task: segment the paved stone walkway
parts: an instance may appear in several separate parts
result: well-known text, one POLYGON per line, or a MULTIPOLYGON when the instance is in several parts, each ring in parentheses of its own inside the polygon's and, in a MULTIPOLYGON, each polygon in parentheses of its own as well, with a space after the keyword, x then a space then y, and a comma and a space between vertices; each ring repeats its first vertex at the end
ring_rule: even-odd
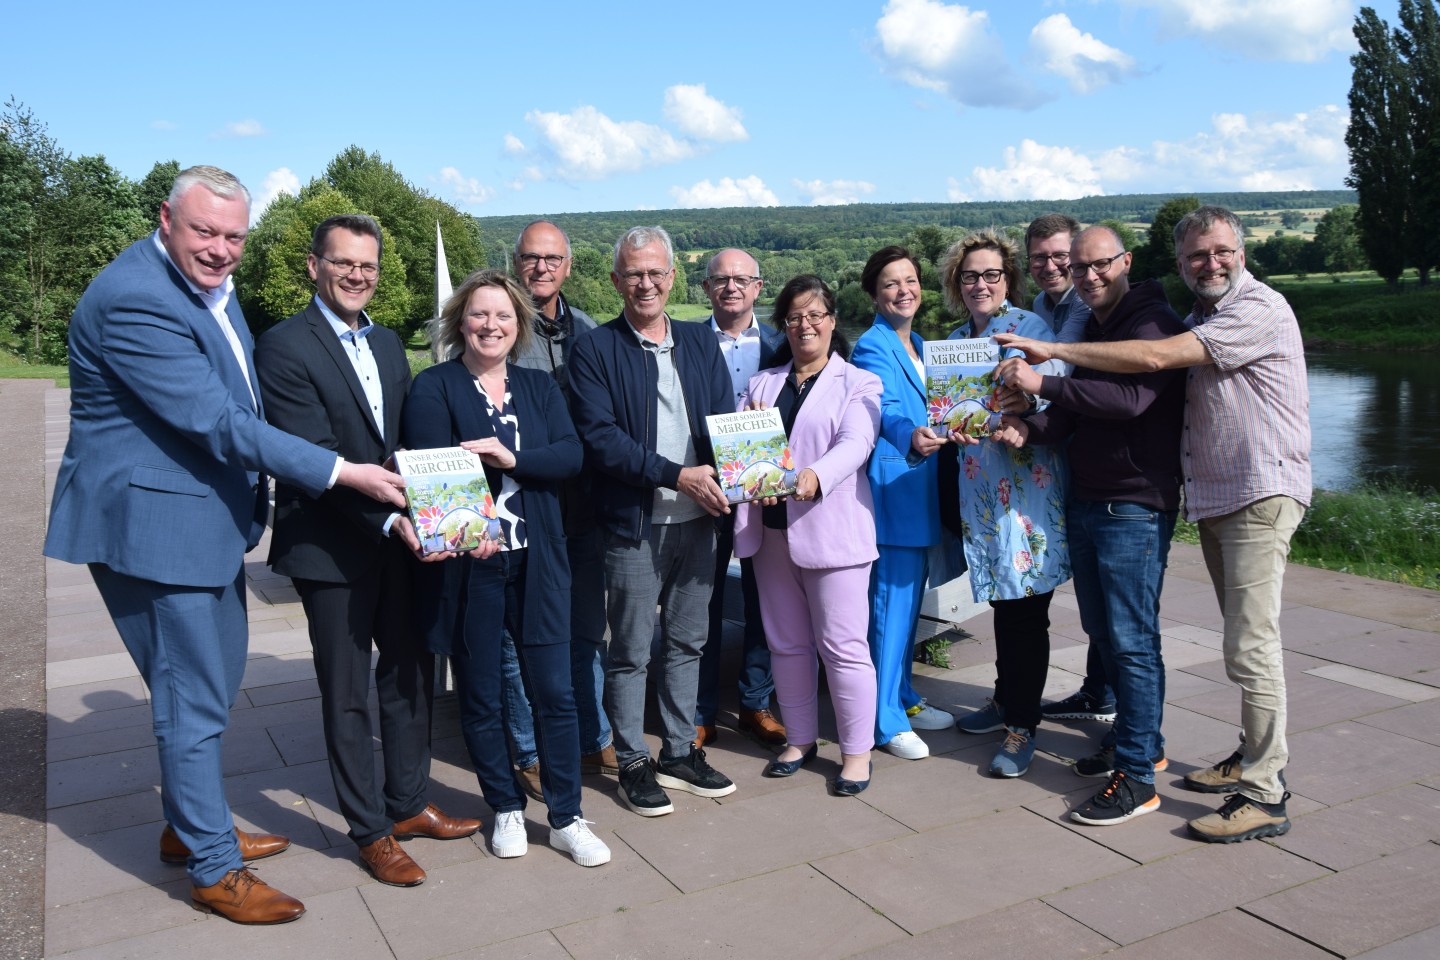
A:
MULTIPOLYGON (((819 761, 787 781, 759 777, 769 752, 727 728, 708 754, 740 787, 720 802, 676 794, 674 815, 647 821, 621 807, 609 778, 586 777, 583 809, 615 853, 610 865, 586 871, 547 847, 543 816, 531 809, 529 855, 501 862, 475 841, 406 843, 430 877, 419 889, 395 889, 373 882, 358 866, 328 779, 303 613, 288 580, 271 576, 259 550, 249 558, 251 657, 225 746, 229 797, 241 825, 290 835, 292 850, 260 865, 263 878, 306 902, 301 921, 277 928, 242 928, 190 909, 184 871, 156 858, 161 816, 146 693, 83 568, 46 561, 48 737, 44 910, 44 955, 71 958, 521 958, 845 957, 1126 958, 1435 958, 1440 945, 1440 594, 1304 568, 1289 568, 1283 622, 1289 692, 1293 831, 1282 839, 1213 847, 1188 840, 1183 823, 1219 802, 1179 788, 1182 773, 1225 757, 1235 746, 1238 694, 1223 675, 1217 606, 1197 548, 1175 549, 1163 603, 1168 700, 1164 726, 1171 767, 1158 778, 1163 807, 1155 814, 1111 829, 1072 826, 1063 814, 1098 783, 1073 776, 1071 761, 1096 749, 1102 724, 1047 725, 1030 775, 1014 782, 984 775, 997 738, 927 733, 933 757, 910 763, 877 751, 873 787, 857 800, 827 796, 824 781, 838 770, 838 747, 826 743, 819 761)), ((994 675, 988 616, 965 624, 976 638, 955 645, 953 670, 924 669, 916 685, 933 703, 962 713, 983 703, 994 675)), ((490 818, 467 765, 451 706, 441 702, 435 723, 434 799, 450 811, 490 818)), ((1053 605, 1052 697, 1076 689, 1087 651, 1068 590, 1053 605)), ((45 394, 48 476, 53 479, 67 428, 67 391, 45 394)), ((13 547, 38 565, 29 539, 13 547)))

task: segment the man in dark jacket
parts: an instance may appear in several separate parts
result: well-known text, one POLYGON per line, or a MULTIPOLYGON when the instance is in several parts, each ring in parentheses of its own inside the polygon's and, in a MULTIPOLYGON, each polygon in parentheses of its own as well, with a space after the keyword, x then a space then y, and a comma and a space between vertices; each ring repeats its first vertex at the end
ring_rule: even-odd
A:
MULTIPOLYGON (((1052 401, 1048 409, 1025 420, 1008 419, 1012 440, 1052 444, 1074 436, 1068 448, 1072 472, 1067 525, 1081 623, 1092 645, 1097 645, 1118 707, 1115 725, 1100 753, 1076 762, 1078 775, 1109 778, 1105 789, 1070 813, 1074 821, 1096 825, 1116 824, 1159 808, 1153 773, 1165 764, 1160 730, 1165 693, 1158 610, 1164 570, 1179 504, 1181 427, 1185 397, 1184 378, 1176 371, 1133 374, 1103 373, 1077 366, 1071 378, 1041 377, 1019 358, 1003 361, 999 373, 1010 388, 1052 401)), ((1093 312, 1085 330, 1085 341, 1164 339, 1186 329, 1154 279, 1132 286, 1128 282, 1131 257, 1114 231, 1097 225, 1076 235, 1068 264, 1078 295, 1093 312)))
POLYGON ((662 786, 713 798, 733 792, 734 784, 707 764, 703 750, 693 744, 699 660, 706 639, 716 551, 715 517, 730 511, 717 482, 705 416, 734 410, 732 388, 713 332, 700 324, 673 322, 665 311, 674 278, 673 244, 660 227, 634 227, 616 243, 612 281, 625 303, 623 314, 576 341, 568 369, 575 419, 592 476, 592 502, 604 536, 608 621, 611 633, 604 699, 614 733, 622 802, 642 816, 659 816, 674 810, 662 786), (664 735, 661 752, 653 767, 644 738, 645 689, 657 604, 661 605, 662 671, 657 684, 664 735))

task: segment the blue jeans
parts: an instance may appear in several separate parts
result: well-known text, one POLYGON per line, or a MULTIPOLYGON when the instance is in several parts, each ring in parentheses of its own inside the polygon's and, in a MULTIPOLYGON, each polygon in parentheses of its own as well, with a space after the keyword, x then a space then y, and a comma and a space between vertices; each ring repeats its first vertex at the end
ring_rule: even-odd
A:
MULTIPOLYGON (((571 570, 571 674, 579 726, 581 754, 597 753, 612 743, 612 730, 603 708, 604 672, 605 591, 603 542, 597 526, 567 539, 567 554, 571 570)), ((506 728, 512 747, 515 764, 522 769, 533 765, 538 759, 529 699, 521 678, 520 664, 513 639, 506 631, 502 653, 503 696, 506 728)))
MULTIPOLYGON (((723 627, 724 595, 728 577, 728 567, 733 551, 733 515, 722 518, 718 527, 714 587, 709 607, 709 632, 700 660, 695 719, 696 726, 714 724, 719 705, 723 627)), ((770 653, 763 627, 757 586, 751 559, 741 560, 741 583, 744 613, 744 628, 740 670, 738 681, 739 704, 742 709, 755 710, 768 709, 774 689, 770 653)))
POLYGON ((1176 513, 1156 510, 1130 502, 1072 502, 1067 505, 1068 532, 1076 595, 1083 627, 1093 648, 1099 648, 1107 679, 1115 694, 1117 715, 1114 726, 1115 768, 1141 782, 1154 783, 1153 759, 1164 749, 1161 734, 1165 688, 1159 621, 1160 595, 1176 513))

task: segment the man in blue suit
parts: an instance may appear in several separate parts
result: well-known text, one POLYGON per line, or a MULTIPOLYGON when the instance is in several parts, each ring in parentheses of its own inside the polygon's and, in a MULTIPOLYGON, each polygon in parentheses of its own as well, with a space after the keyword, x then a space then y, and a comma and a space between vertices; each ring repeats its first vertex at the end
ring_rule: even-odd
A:
MULTIPOLYGON (((778 330, 758 322, 752 308, 763 286, 757 260, 741 249, 723 249, 709 260, 703 287, 714 310, 708 324, 717 338, 737 404, 755 372, 766 367, 786 337, 778 330)), ((774 687, 769 651, 761 621, 758 592, 750 558, 741 560, 744 629, 738 689, 739 699, 738 728, 770 744, 786 743, 786 730, 769 709, 774 687)), ((702 746, 716 738, 715 722, 718 709, 725 584, 733 548, 734 514, 723 516, 718 520, 715 582, 709 608, 709 634, 701 657, 696 706, 696 746, 702 746)))
POLYGON ((269 473, 315 496, 339 483, 377 499, 403 505, 400 478, 373 464, 348 464, 334 453, 266 425, 251 357, 253 342, 235 298, 231 276, 240 259, 248 232, 249 194, 232 174, 201 165, 181 172, 161 209, 159 231, 133 244, 95 279, 76 306, 70 326, 71 432, 57 477, 45 555, 88 565, 109 613, 149 689, 161 769, 162 806, 169 826, 161 842, 163 858, 187 857, 194 903, 239 923, 280 923, 300 917, 304 905, 260 881, 242 862, 285 849, 285 838, 237 834, 224 794, 220 744, 244 671, 247 649, 243 554, 260 540, 267 512, 269 473))

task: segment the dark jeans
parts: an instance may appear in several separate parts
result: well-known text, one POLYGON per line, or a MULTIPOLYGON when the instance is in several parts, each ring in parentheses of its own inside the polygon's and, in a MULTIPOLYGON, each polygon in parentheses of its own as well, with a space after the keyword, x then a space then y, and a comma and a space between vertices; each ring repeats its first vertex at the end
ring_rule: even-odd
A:
POLYGON ((1011 600, 990 601, 994 614, 997 676, 994 699, 1003 707, 1005 721, 1009 727, 1035 731, 1041 719, 1041 700, 1049 665, 1048 610, 1053 594, 1048 592, 1011 600))
POLYGON ((502 551, 489 559, 471 561, 463 644, 452 656, 462 732, 487 804, 497 813, 523 810, 527 803, 512 774, 502 706, 502 636, 506 630, 522 641, 516 645, 522 677, 532 696, 530 703, 541 765, 541 783, 551 827, 565 827, 581 815, 578 725, 570 671, 569 643, 528 644, 523 641, 526 550, 502 551))
POLYGON ((1160 511, 1129 502, 1071 502, 1066 513, 1076 596, 1083 626, 1092 648, 1100 650, 1108 681, 1116 696, 1117 715, 1114 726, 1115 768, 1141 782, 1153 782, 1153 759, 1162 753, 1161 727, 1165 689, 1159 620, 1160 595, 1176 513, 1160 511))
MULTIPOLYGON (((733 550, 733 515, 722 518, 717 530, 716 566, 713 591, 709 606, 709 631, 700 661, 695 720, 696 725, 714 724, 719 705, 724 601, 729 565, 733 550)), ((742 709, 757 710, 769 708, 774 688, 769 649, 764 633, 757 586, 751 560, 747 558, 740 562, 744 617, 743 643, 738 684, 739 704, 742 709)))

